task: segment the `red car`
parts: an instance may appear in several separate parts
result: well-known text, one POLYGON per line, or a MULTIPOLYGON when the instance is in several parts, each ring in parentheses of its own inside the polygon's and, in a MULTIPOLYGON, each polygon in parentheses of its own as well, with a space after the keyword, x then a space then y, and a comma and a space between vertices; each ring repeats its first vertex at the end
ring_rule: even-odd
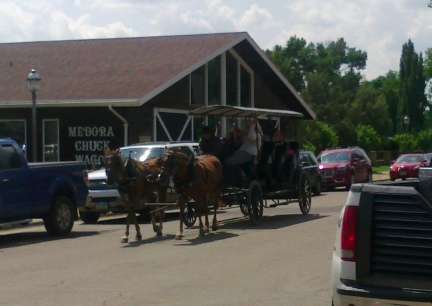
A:
POLYGON ((345 187, 348 191, 353 183, 372 182, 372 168, 371 161, 364 150, 358 147, 348 147, 350 148, 327 149, 319 154, 317 158, 319 163, 319 169, 322 179, 322 185, 330 189, 337 187, 345 187))
POLYGON ((404 180, 407 178, 418 178, 419 174, 419 168, 422 167, 428 166, 428 162, 426 157, 422 154, 403 154, 398 157, 396 161, 393 162, 389 169, 389 174, 391 182, 397 180, 395 179, 400 179, 404 180))

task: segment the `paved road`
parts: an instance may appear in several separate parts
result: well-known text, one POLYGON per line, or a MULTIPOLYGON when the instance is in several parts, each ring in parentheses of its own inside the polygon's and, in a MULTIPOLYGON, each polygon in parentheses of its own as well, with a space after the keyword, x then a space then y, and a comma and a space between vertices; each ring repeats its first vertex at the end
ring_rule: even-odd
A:
POLYGON ((171 220, 165 223, 163 236, 158 238, 152 232, 149 224, 142 224, 143 241, 120 244, 125 222, 124 217, 108 218, 95 225, 76 224, 73 233, 68 238, 56 239, 48 237, 42 225, 0 232, 0 270, 2 282, 0 289, 0 305, 319 305, 331 305, 330 279, 331 256, 339 211, 346 199, 346 192, 337 190, 313 198, 311 213, 305 217, 301 214, 297 203, 265 209, 265 217, 260 227, 251 226, 249 220, 242 216, 238 207, 219 211, 220 230, 203 238, 198 236, 198 229, 187 229, 183 241, 173 241, 179 223, 171 215, 171 220))

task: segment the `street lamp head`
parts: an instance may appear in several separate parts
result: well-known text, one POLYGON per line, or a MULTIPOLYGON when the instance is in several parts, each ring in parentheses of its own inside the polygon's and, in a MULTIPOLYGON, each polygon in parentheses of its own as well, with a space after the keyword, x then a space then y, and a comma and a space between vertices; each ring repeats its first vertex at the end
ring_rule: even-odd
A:
POLYGON ((409 115, 405 115, 404 119, 402 120, 404 120, 404 124, 407 125, 409 124, 410 118, 407 116, 409 115))
POLYGON ((32 92, 34 92, 38 90, 39 88, 39 83, 41 79, 35 69, 32 69, 27 78, 28 84, 28 89, 32 92))

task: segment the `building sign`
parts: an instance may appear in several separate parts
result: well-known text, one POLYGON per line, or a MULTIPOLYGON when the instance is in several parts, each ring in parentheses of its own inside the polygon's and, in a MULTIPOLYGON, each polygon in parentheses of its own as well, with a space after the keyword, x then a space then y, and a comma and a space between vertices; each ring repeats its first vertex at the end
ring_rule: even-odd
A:
POLYGON ((89 164, 99 164, 103 162, 103 153, 105 148, 109 146, 110 142, 114 137, 113 126, 72 126, 68 128, 68 136, 73 144, 73 148, 75 152, 75 159, 89 164))

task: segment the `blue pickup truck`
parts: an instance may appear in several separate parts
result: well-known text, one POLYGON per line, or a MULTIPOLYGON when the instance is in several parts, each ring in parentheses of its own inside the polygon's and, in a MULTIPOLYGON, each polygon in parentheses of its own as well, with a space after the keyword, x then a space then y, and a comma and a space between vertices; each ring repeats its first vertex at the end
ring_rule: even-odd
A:
POLYGON ((78 218, 78 208, 86 204, 88 193, 88 176, 86 164, 79 162, 56 162, 28 163, 23 152, 14 140, 6 139, 0 139, 0 228, 15 224, 25 224, 34 219, 43 219, 46 230, 51 235, 59 236, 68 234, 72 230, 74 223, 78 218))

